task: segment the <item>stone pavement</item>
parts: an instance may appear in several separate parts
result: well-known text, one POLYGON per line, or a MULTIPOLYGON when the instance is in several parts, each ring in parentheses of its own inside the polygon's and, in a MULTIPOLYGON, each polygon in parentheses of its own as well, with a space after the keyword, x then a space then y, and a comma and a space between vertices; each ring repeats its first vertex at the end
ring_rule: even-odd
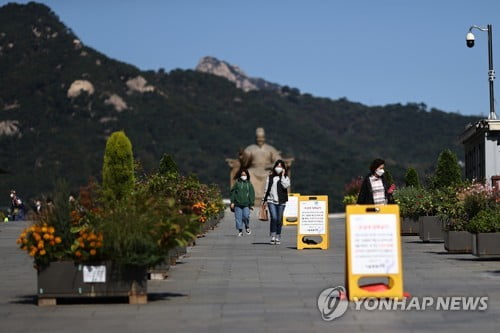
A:
POLYGON ((435 296, 489 296, 488 309, 484 311, 381 311, 355 310, 353 302, 343 316, 328 322, 323 320, 317 308, 317 296, 326 288, 344 285, 344 219, 340 214, 330 218, 330 250, 296 250, 295 227, 284 227, 282 245, 268 245, 268 223, 252 219, 252 234, 237 238, 232 214, 228 211, 217 228, 198 240, 196 246, 188 248, 188 254, 172 267, 166 280, 148 282, 148 305, 135 305, 97 300, 46 307, 36 306, 36 273, 28 256, 17 248, 15 241, 26 222, 11 222, 0 225, 0 332, 242 332, 432 332, 498 332, 500 325, 500 260, 480 260, 470 255, 450 255, 444 252, 443 243, 423 243, 415 236, 403 236, 404 289, 414 297, 435 296))

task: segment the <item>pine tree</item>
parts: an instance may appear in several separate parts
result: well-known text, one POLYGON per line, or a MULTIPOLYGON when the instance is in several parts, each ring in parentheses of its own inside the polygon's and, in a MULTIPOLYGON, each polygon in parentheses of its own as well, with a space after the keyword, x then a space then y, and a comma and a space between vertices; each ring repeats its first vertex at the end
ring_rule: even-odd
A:
POLYGON ((167 176, 169 178, 177 178, 179 175, 179 170, 176 163, 175 162, 172 157, 168 154, 164 154, 161 159, 160 162, 158 173, 163 176, 167 176))
POLYGON ((458 164, 457 158, 455 154, 449 149, 444 149, 440 154, 438 158, 436 171, 434 176, 433 183, 433 188, 441 188, 453 185, 458 184, 462 181, 461 176, 461 170, 458 164))
POLYGON ((103 190, 104 194, 107 199, 121 199, 128 195, 133 189, 135 181, 134 170, 134 162, 133 158, 132 145, 130 141, 123 131, 113 132, 108 139, 106 144, 102 174, 103 178, 103 190))
POLYGON ((389 186, 393 184, 394 184, 394 180, 391 174, 388 170, 385 170, 384 174, 384 178, 387 185, 389 186))
POLYGON ((411 167, 407 169, 405 176, 405 186, 408 187, 413 187, 417 188, 420 187, 419 177, 417 172, 413 167, 412 169, 411 167))

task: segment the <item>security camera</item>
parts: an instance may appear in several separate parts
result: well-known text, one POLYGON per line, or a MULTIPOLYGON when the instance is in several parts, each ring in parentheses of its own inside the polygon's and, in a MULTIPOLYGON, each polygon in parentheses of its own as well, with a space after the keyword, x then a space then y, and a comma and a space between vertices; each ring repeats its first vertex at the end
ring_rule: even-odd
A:
POLYGON ((470 31, 468 34, 467 32, 466 39, 466 43, 469 48, 472 48, 474 45, 475 38, 474 33, 473 35, 470 31))

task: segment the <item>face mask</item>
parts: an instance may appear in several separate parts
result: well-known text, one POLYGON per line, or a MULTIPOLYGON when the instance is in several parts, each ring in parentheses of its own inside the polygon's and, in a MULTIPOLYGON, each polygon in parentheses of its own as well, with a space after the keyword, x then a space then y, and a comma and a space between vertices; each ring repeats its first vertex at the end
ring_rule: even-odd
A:
POLYGON ((240 178, 241 180, 246 181, 247 180, 247 176, 241 176, 240 178))
POLYGON ((379 169, 375 171, 376 175, 380 177, 384 174, 385 170, 384 172, 384 169, 379 169))
POLYGON ((13 198, 14 196, 14 194, 10 194, 10 197, 13 198))
POLYGON ((281 174, 281 173, 283 170, 284 169, 280 167, 277 167, 276 166, 275 171, 277 174, 281 174))

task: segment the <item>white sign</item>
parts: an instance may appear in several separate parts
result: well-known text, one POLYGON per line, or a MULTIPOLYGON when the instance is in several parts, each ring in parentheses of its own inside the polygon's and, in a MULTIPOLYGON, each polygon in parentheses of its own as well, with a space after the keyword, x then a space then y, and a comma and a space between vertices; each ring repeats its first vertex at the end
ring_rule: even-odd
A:
POLYGON ((399 247, 397 233, 397 222, 396 215, 392 214, 366 214, 354 215, 350 215, 350 241, 351 265, 353 274, 399 274, 399 247))
POLYGON ((105 265, 95 266, 88 266, 84 265, 83 268, 83 282, 87 283, 106 282, 106 267, 105 265))
POLYGON ((318 235, 326 233, 326 226, 327 220, 326 211, 326 201, 323 200, 319 201, 311 201, 308 200, 304 201, 300 201, 300 217, 299 234, 306 235, 318 235))
POLYGON ((283 216, 286 217, 298 217, 298 207, 299 197, 297 196, 289 196, 284 211, 283 216))

